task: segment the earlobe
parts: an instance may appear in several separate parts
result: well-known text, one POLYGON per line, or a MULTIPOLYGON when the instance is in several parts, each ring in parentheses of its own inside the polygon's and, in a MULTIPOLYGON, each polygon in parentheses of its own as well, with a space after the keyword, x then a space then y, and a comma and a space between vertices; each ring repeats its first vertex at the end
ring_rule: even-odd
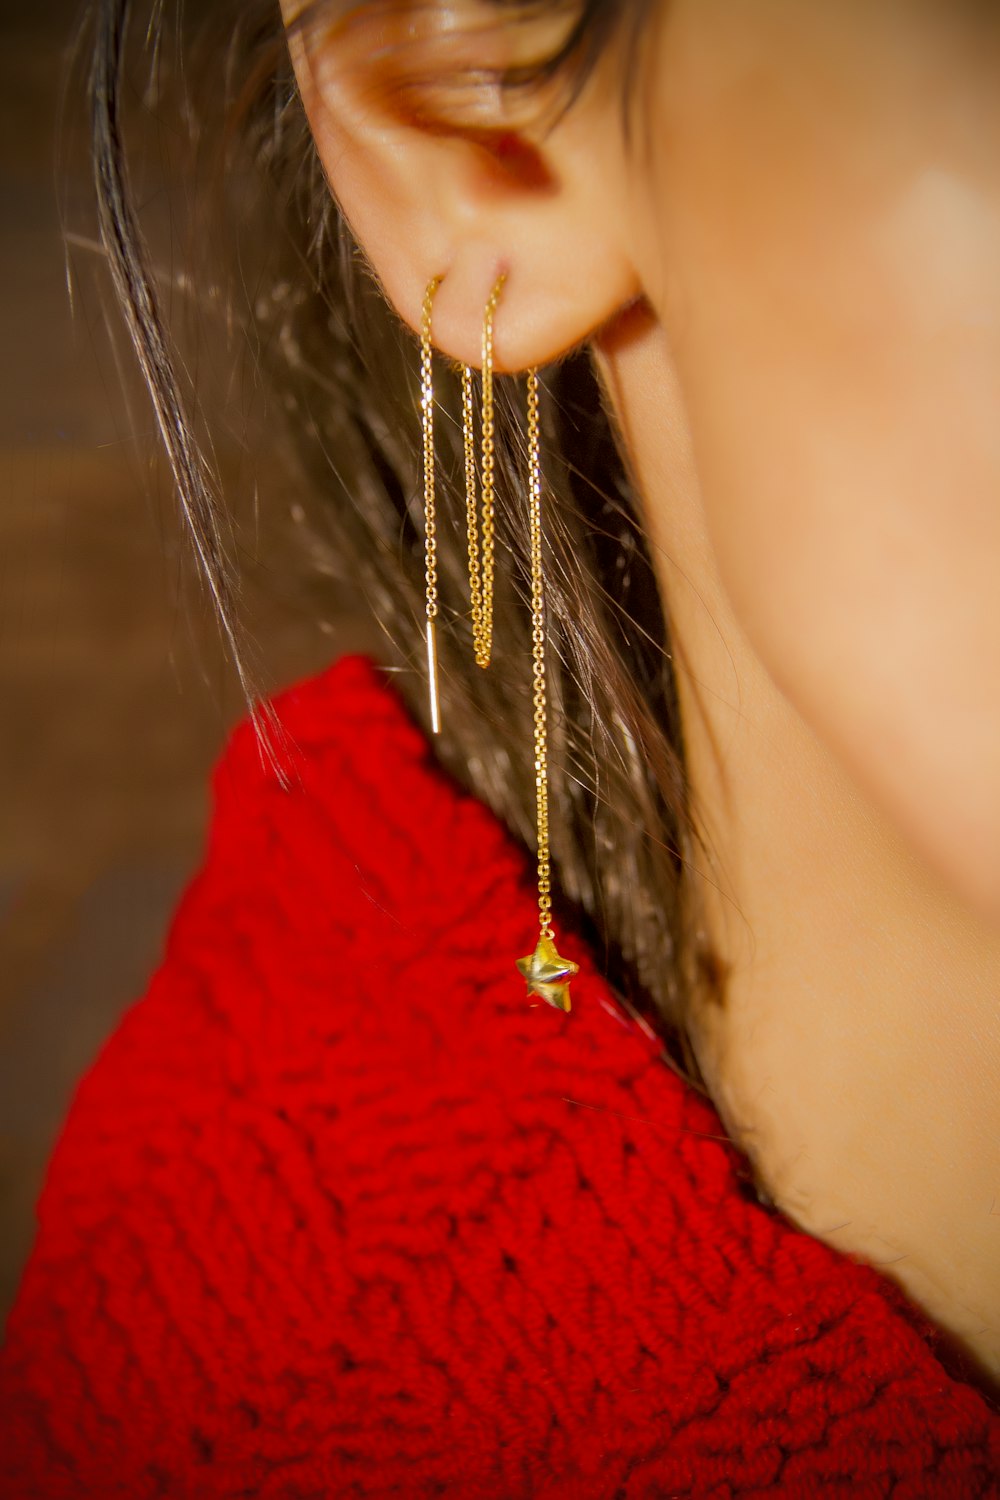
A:
POLYGON ((496 334, 497 372, 545 365, 584 341, 642 292, 629 253, 628 176, 617 112, 596 92, 579 101, 549 129, 532 129, 526 94, 511 103, 496 77, 498 40, 509 31, 509 23, 478 24, 464 31, 431 29, 415 40, 402 36, 397 18, 408 6, 372 6, 367 30, 360 20, 310 32, 292 24, 288 38, 299 87, 330 187, 396 312, 417 333, 425 289, 432 276, 443 277, 435 306, 435 345, 463 365, 479 366, 482 310, 500 273, 508 276, 496 334), (444 74, 453 69, 453 88, 444 74))

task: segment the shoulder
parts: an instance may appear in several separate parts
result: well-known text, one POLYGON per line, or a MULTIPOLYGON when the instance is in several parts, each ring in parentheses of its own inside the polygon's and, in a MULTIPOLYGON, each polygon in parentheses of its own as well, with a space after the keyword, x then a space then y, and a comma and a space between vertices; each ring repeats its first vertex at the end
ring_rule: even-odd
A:
POLYGON ((10 1495, 455 1494, 514 1495, 707 1493, 721 1471, 732 1488, 805 1490, 820 1476, 872 1473, 872 1494, 941 1461, 959 1465, 965 1494, 986 1494, 1000 1433, 971 1389, 948 1381, 916 1321, 876 1273, 842 1260, 746 1198, 739 1160, 709 1106, 664 1067, 657 1040, 621 1010, 583 949, 571 1016, 528 1003, 512 962, 534 942, 531 871, 488 812, 445 777, 376 667, 352 658, 275 700, 282 731, 277 763, 262 755, 249 725, 237 730, 215 777, 215 810, 206 861, 177 914, 160 970, 81 1087, 50 1172, 35 1249, 0 1366, 0 1471, 10 1495))
MULTIPOLYGON (((562 1152, 552 1114, 566 1111, 563 1095, 594 1101, 594 1088, 575 1064, 581 1049, 548 1007, 528 1008, 512 960, 532 945, 533 897, 525 863, 487 811, 444 776, 378 667, 353 657, 276 698, 275 755, 267 756, 249 722, 236 729, 213 778, 213 810, 205 858, 171 925, 161 965, 80 1086, 51 1165, 39 1208, 39 1235, 10 1323, 0 1374, 0 1464, 23 1465, 23 1494, 99 1493, 110 1464, 125 1494, 146 1493, 140 1471, 170 1475, 176 1492, 223 1493, 248 1485, 260 1462, 255 1424, 273 1424, 278 1449, 303 1447, 296 1480, 308 1494, 320 1465, 344 1460, 354 1430, 371 1433, 374 1402, 388 1424, 413 1425, 415 1395, 433 1372, 431 1325, 446 1326, 450 1296, 465 1338, 491 1343, 490 1284, 515 1238, 495 1227, 509 1173, 523 1195, 535 1164, 551 1154, 563 1199, 575 1180, 572 1152, 562 1152), (315 1454, 295 1431, 333 1424, 315 1454), (400 1373, 400 1341, 412 1351, 400 1373)), ((614 1074, 615 1060, 591 1050, 591 1072, 614 1074)), ((653 1067, 649 1045, 625 1072, 653 1067)))

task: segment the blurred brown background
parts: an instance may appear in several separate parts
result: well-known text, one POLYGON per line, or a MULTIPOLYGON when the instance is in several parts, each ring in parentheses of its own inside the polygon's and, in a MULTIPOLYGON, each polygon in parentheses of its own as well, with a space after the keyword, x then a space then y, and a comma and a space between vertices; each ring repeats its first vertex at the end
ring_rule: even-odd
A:
MULTIPOLYGON (((206 610, 193 608, 181 581, 188 564, 172 513, 169 485, 153 471, 155 448, 141 392, 125 401, 98 297, 83 292, 70 313, 58 202, 66 199, 68 225, 83 236, 72 252, 76 268, 87 261, 87 162, 78 104, 65 121, 62 163, 55 165, 58 110, 69 44, 80 7, 75 0, 43 0, 35 7, 1 1, 0 180, 4 208, 0 274, 3 326, 0 408, 0 1238, 0 1315, 7 1309, 31 1237, 33 1205, 48 1152, 76 1080, 123 1009, 144 988, 180 888, 198 861, 206 813, 206 780, 228 726, 243 710, 206 610)), ((252 568, 248 610, 269 685, 318 669, 333 653, 329 627, 315 624, 282 565, 280 517, 289 504, 274 480, 261 482, 261 515, 274 517, 278 536, 259 547, 269 566, 252 568)))

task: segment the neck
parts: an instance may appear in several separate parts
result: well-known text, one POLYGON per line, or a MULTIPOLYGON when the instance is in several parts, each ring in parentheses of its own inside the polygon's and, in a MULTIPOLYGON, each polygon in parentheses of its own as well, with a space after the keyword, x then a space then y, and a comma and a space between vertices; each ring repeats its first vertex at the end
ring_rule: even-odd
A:
POLYGON ((696 817, 705 842, 694 869, 703 920, 728 976, 723 1004, 696 1003, 690 1019, 692 1043, 728 1130, 751 1158, 760 1183, 778 1207, 800 1227, 842 1251, 861 1257, 891 1278, 959 1345, 988 1389, 1000 1391, 1000 936, 974 916, 901 840, 775 684, 745 637, 721 586, 701 502, 683 403, 666 340, 652 321, 607 339, 599 358, 641 492, 671 635, 696 817))

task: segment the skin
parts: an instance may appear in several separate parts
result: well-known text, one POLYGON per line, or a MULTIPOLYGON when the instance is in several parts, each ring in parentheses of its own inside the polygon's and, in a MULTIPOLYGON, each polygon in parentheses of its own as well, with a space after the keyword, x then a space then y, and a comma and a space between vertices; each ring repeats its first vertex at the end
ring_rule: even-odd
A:
POLYGON ((709 853, 696 877, 706 925, 730 970, 725 1005, 698 1007, 690 1021, 698 1057, 722 1114, 778 1206, 805 1230, 880 1267, 957 1342, 992 1389, 1000 1389, 1000 97, 1000 25, 989 6, 935 0, 670 0, 644 39, 630 147, 621 133, 620 58, 611 49, 582 97, 553 127, 544 99, 455 82, 464 66, 505 67, 551 42, 552 20, 518 26, 479 2, 361 7, 342 24, 290 39, 299 82, 330 184, 400 316, 416 330, 425 284, 439 273, 434 341, 447 356, 477 364, 482 308, 500 268, 509 273, 495 327, 498 367, 516 372, 590 341, 637 477, 674 639, 690 778, 709 853))

